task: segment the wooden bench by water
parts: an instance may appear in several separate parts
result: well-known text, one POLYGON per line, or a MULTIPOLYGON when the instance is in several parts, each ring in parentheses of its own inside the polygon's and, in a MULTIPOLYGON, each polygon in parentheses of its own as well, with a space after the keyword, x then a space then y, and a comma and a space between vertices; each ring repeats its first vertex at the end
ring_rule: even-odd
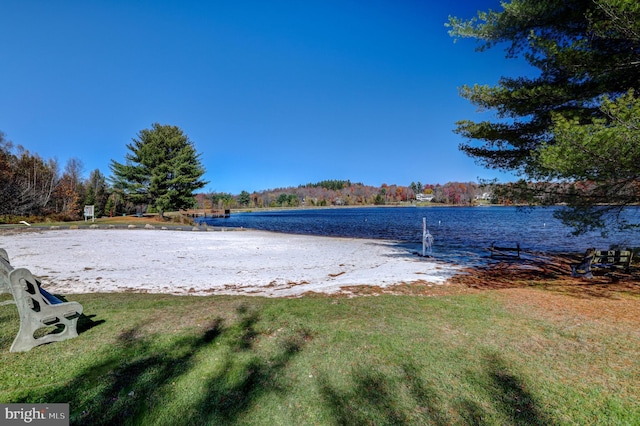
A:
POLYGON ((578 277, 593 278, 593 272, 603 271, 609 275, 618 272, 629 273, 634 253, 630 250, 598 250, 591 248, 586 251, 584 258, 580 264, 571 264, 572 276, 578 277))

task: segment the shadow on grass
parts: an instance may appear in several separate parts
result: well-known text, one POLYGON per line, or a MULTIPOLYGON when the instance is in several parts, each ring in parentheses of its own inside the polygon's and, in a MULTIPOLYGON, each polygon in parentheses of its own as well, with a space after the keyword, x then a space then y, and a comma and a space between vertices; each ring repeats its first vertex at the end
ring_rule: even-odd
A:
POLYGON ((325 405, 329 410, 336 424, 343 425, 366 425, 370 424, 385 425, 422 424, 451 425, 451 420, 442 410, 436 392, 423 381, 417 368, 412 363, 406 363, 401 366, 402 372, 402 377, 391 377, 372 367, 359 366, 353 370, 351 376, 352 382, 348 388, 340 388, 331 384, 327 377, 320 377, 319 384, 321 397, 325 405))
POLYGON ((428 384, 415 364, 406 362, 400 366, 401 376, 386 374, 372 366, 358 366, 352 371, 350 384, 346 387, 333 385, 326 375, 319 379, 319 388, 322 399, 337 425, 411 425, 415 424, 434 425, 449 425, 454 424, 477 425, 509 424, 518 425, 553 425, 554 421, 543 412, 532 394, 527 391, 523 381, 507 369, 504 362, 496 355, 488 356, 485 368, 479 373, 474 373, 467 378, 468 383, 475 387, 480 382, 480 389, 476 389, 475 394, 488 395, 484 403, 479 403, 476 398, 461 395, 454 398, 440 394, 435 385, 428 384))
MULTIPOLYGON (((483 372, 483 377, 469 377, 470 381, 483 383, 485 392, 490 398, 492 412, 496 412, 499 417, 511 425, 530 425, 551 426, 557 423, 550 417, 544 413, 534 395, 528 391, 525 382, 507 368, 506 363, 496 354, 490 354, 485 361, 485 368, 483 372)), ((488 421, 486 410, 474 400, 464 399, 457 406, 457 411, 462 418, 464 424, 475 425, 487 425, 494 424, 494 421, 488 421)))
MULTIPOLYGON (((83 312, 78 318, 76 329, 79 335, 80 334, 106 322, 105 320, 100 320, 94 321, 93 319, 97 315, 87 315, 83 312)), ((71 302, 64 295, 58 294, 54 294, 54 297, 60 300, 61 302, 66 303, 71 302)))
POLYGON ((106 322, 105 320, 100 320, 94 321, 93 319, 97 315, 86 315, 83 313, 78 319, 77 326, 76 328, 78 333, 81 334, 89 330, 106 322))
POLYGON ((494 354, 487 359, 487 372, 494 386, 498 391, 493 398, 496 408, 506 417, 512 420, 512 424, 525 425, 544 425, 549 426, 554 424, 551 418, 546 415, 541 409, 533 394, 528 391, 524 382, 518 377, 510 371, 502 359, 498 356, 494 354))
POLYGON ((168 414, 158 421, 163 424, 183 425, 232 423, 238 415, 249 408, 261 394, 278 390, 274 378, 302 348, 304 341, 304 333, 295 334, 281 342, 275 354, 270 357, 262 357, 253 346, 256 335, 255 325, 259 319, 258 313, 240 307, 238 311, 239 321, 226 327, 222 318, 211 321, 200 335, 181 338, 158 350, 151 337, 141 335, 137 327, 121 332, 109 354, 98 362, 86 368, 69 382, 41 394, 35 389, 16 402, 69 402, 71 409, 71 424, 94 425, 145 424, 155 415, 154 410, 163 407, 164 399, 175 382, 198 366, 196 356, 205 351, 215 348, 223 347, 228 349, 223 367, 214 371, 202 371, 209 378, 203 378, 205 393, 195 395, 192 405, 180 412, 168 414))
POLYGON ((228 357, 225 362, 223 373, 216 375, 205 382, 204 387, 205 391, 202 395, 196 411, 189 412, 181 421, 186 425, 195 425, 207 422, 214 424, 232 424, 240 414, 247 412, 260 396, 270 392, 285 393, 285 388, 277 378, 287 366, 289 362, 302 348, 306 339, 306 333, 301 333, 290 337, 281 342, 278 352, 266 360, 252 355, 245 363, 234 358, 252 352, 251 342, 254 331, 251 325, 251 316, 241 321, 243 333, 236 338, 234 347, 235 353, 233 357, 228 357))

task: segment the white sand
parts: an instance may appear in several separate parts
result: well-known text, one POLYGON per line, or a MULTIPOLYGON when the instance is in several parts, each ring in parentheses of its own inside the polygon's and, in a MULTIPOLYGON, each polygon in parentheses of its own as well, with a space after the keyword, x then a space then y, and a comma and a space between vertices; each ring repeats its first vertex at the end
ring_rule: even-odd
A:
POLYGON ((202 295, 217 294, 248 294, 275 297, 300 295, 306 292, 337 293, 345 286, 364 285, 385 287, 390 285, 420 281, 437 285, 458 272, 460 268, 417 256, 389 241, 291 235, 256 231, 201 232, 163 230, 126 229, 88 229, 0 234, 0 247, 7 250, 11 263, 15 268, 24 267, 40 278, 47 289, 61 294, 103 292, 137 292, 202 295))

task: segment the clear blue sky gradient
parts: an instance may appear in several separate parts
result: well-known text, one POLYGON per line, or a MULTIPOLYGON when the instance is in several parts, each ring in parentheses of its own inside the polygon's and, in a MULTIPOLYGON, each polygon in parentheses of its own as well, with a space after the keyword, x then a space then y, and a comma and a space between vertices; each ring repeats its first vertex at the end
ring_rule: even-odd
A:
POLYGON ((10 140, 47 159, 56 157, 62 168, 71 157, 82 161, 85 177, 96 168, 109 177, 111 158, 123 163, 127 144, 143 129, 155 122, 180 126, 194 143, 206 170, 207 190, 232 193, 286 187, 328 179, 346 179, 372 185, 474 181, 478 178, 514 179, 479 166, 457 149, 463 138, 453 133, 456 120, 483 118, 457 91, 464 84, 495 84, 500 76, 524 75, 530 71, 522 61, 506 60, 500 48, 477 54, 474 40, 453 41, 444 25, 449 15, 470 18, 479 10, 501 10, 498 0, 459 1, 361 0, 90 1, 4 0, 0 6, 0 129, 10 140))

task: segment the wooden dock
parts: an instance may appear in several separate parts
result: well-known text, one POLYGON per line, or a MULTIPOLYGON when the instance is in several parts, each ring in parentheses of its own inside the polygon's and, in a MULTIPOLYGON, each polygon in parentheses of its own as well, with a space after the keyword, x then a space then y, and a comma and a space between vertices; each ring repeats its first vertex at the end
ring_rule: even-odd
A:
POLYGON ((181 215, 194 218, 230 218, 230 209, 189 209, 187 210, 181 210, 179 211, 181 215))

